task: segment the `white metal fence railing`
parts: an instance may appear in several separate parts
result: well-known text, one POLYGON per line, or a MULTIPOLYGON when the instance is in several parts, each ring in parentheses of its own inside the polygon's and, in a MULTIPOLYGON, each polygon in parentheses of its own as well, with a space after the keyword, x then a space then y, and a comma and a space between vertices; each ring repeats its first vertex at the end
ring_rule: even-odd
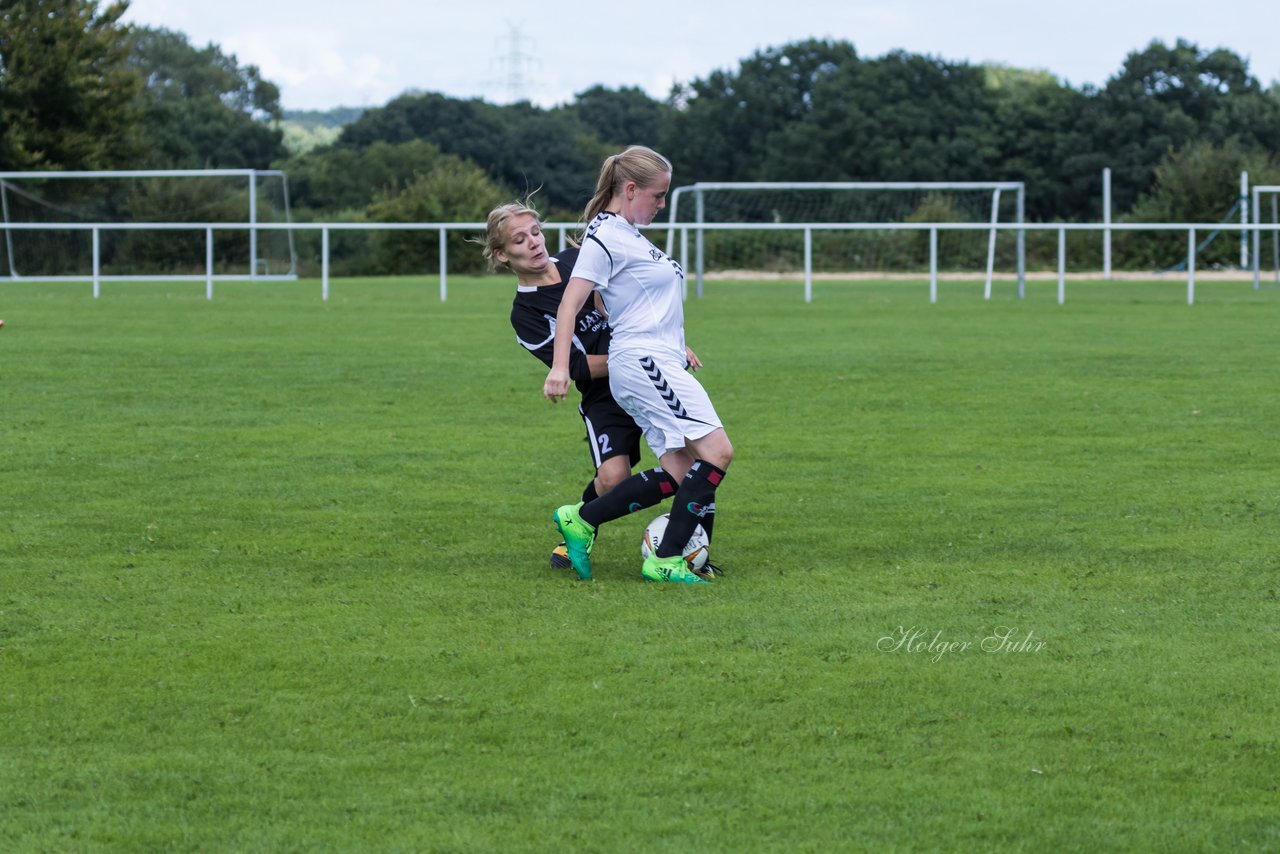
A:
MULTIPOLYGON (((125 281, 204 281, 207 298, 212 299, 215 281, 264 281, 281 277, 249 274, 214 274, 214 233, 221 231, 319 231, 321 239, 321 297, 327 301, 330 291, 330 235, 336 231, 434 231, 438 234, 440 300, 447 300, 448 236, 450 232, 484 233, 484 223, 253 223, 7 223, 0 230, 15 231, 91 231, 92 273, 80 275, 35 276, 13 275, 0 276, 0 282, 29 281, 63 281, 92 282, 94 298, 100 297, 102 282, 125 281), (101 233, 122 230, 195 231, 205 233, 204 274, 142 275, 106 275, 101 271, 101 233)), ((1185 232, 1187 236, 1187 302, 1194 303, 1198 232, 1239 230, 1252 234, 1257 248, 1261 234, 1275 235, 1280 229, 1280 223, 1239 225, 1219 223, 1063 223, 1059 224, 921 223, 702 223, 654 225, 652 231, 669 231, 668 246, 678 233, 683 257, 687 256, 688 232, 731 230, 756 231, 800 231, 804 240, 804 300, 812 301, 813 264, 811 239, 814 231, 916 231, 929 233, 929 301, 937 302, 939 273, 938 234, 943 231, 965 230, 978 231, 1057 232, 1058 302, 1065 301, 1067 232, 1099 232, 1107 239, 1115 231, 1185 232)), ((557 233, 560 249, 566 245, 567 235, 581 228, 576 224, 546 223, 543 231, 557 233)), ((1260 288, 1259 256, 1255 250, 1251 265, 1254 289, 1260 288)), ((994 270, 989 263, 985 275, 984 298, 991 299, 994 270)), ((1019 298, 1025 297, 1025 273, 1017 270, 1017 291, 1019 298)), ((697 293, 701 295, 703 282, 698 274, 697 293)))

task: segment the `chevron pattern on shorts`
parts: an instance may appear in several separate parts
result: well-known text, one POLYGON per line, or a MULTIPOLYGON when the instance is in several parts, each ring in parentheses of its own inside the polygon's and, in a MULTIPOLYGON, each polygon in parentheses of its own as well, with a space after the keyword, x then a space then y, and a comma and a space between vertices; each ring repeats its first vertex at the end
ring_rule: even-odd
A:
POLYGON ((677 418, 688 418, 687 412, 651 357, 646 356, 639 360, 642 368, 643 368, 661 397, 677 418))

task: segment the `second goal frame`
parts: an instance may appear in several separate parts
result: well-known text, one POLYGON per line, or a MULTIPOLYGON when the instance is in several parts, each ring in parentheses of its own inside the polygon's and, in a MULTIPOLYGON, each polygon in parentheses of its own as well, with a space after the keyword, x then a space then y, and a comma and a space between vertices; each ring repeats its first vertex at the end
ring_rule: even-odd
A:
MULTIPOLYGON (((281 169, 218 169, 168 169, 0 171, 0 229, 5 231, 4 249, 10 278, 23 278, 16 267, 12 231, 4 227, 12 223, 8 189, 17 187, 23 182, 72 181, 123 181, 141 179, 227 179, 247 182, 246 190, 248 235, 248 275, 242 278, 255 281, 296 280, 298 268, 297 251, 292 228, 286 228, 288 269, 284 274, 259 273, 260 266, 265 268, 266 262, 259 250, 259 192, 265 178, 279 179, 281 213, 285 226, 293 225, 287 173, 281 169)), ((172 225, 176 223, 156 223, 162 225, 172 225)))
MULTIPOLYGON (((695 207, 692 226, 695 233, 694 266, 698 295, 702 294, 705 257, 704 230, 697 227, 705 222, 705 194, 714 191, 743 191, 756 190, 811 191, 990 191, 992 195, 986 271, 986 296, 990 298, 1001 193, 1009 192, 1015 193, 1015 224, 1022 225, 1025 220, 1025 183, 1014 181, 968 182, 937 181, 929 182, 701 182, 677 188, 671 195, 666 254, 674 255, 674 233, 679 224, 680 204, 683 196, 692 193, 695 207)), ((1018 297, 1025 297, 1025 229, 1016 230, 1016 261, 1018 297)), ((811 275, 811 259, 806 251, 806 276, 811 275)), ((816 229, 822 227, 823 223, 806 223, 816 229)), ((894 223, 884 223, 886 228, 893 228, 894 223)))

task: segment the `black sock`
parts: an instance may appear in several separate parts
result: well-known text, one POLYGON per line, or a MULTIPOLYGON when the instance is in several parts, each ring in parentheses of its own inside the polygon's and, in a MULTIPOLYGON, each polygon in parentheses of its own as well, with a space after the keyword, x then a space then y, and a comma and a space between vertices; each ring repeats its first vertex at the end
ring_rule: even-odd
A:
POLYGON ((581 498, 584 506, 598 498, 594 477, 586 486, 583 491, 581 498))
POLYGON ((682 553, 684 547, 691 537, 697 525, 701 523, 710 536, 710 520, 714 518, 716 490, 726 472, 703 460, 697 460, 693 464, 676 493, 670 514, 670 520, 662 540, 655 552, 658 557, 667 557, 682 553))
POLYGON ((660 467, 651 470, 638 472, 601 496, 583 506, 579 512, 583 520, 596 527, 606 522, 654 505, 677 493, 676 481, 660 467))

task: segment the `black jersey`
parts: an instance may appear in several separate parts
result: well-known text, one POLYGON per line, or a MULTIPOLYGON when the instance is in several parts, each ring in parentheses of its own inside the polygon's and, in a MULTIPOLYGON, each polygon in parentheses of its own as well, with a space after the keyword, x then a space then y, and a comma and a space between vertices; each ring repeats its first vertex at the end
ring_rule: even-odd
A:
MULTIPOLYGON (((578 255, 577 248, 567 248, 552 258, 562 281, 557 285, 519 286, 513 302, 511 321, 519 343, 548 366, 552 366, 557 312, 578 255)), ((586 355, 607 355, 610 341, 610 330, 605 316, 589 297, 577 315, 575 332, 570 350, 569 373, 582 396, 584 409, 596 401, 610 396, 608 378, 591 379, 586 355)))

